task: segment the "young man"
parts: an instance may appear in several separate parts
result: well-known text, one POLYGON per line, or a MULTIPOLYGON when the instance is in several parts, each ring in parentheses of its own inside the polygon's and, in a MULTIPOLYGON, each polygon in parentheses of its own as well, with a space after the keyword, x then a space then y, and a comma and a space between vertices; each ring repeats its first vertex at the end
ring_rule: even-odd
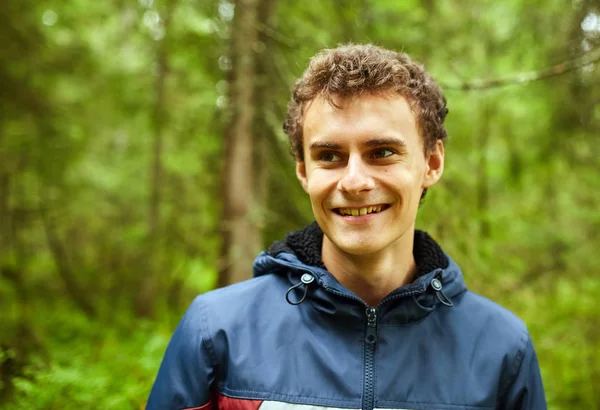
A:
POLYGON ((465 409, 521 409, 542 410, 546 408, 540 373, 531 339, 524 324, 507 310, 467 290, 460 269, 430 236, 414 228, 421 197, 442 175, 444 164, 445 117, 448 111, 442 91, 425 71, 406 55, 369 45, 350 45, 317 54, 295 87, 284 127, 295 155, 297 177, 310 198, 316 223, 289 235, 256 258, 253 279, 197 297, 182 320, 169 345, 148 402, 148 409, 323 409, 327 408, 452 410, 465 409))

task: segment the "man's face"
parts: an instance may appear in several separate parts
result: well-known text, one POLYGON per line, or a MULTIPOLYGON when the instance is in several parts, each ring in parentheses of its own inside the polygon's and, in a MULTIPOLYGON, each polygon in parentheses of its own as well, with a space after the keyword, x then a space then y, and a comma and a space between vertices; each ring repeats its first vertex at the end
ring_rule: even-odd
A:
POLYGON ((423 141, 418 131, 415 117, 406 99, 395 95, 366 95, 342 101, 340 108, 334 107, 321 97, 314 100, 306 108, 303 129, 304 162, 297 162, 297 175, 304 189, 309 195, 316 220, 329 241, 342 252, 354 255, 365 255, 372 254, 401 243, 398 239, 413 229, 421 194, 424 189, 434 184, 442 176, 444 157, 443 143, 439 141, 433 151, 426 156, 423 150, 423 141))

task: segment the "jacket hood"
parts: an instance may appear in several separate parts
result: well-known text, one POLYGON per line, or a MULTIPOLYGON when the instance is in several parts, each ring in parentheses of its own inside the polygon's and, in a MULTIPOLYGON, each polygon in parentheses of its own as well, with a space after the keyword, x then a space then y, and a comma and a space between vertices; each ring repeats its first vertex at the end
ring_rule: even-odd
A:
MULTIPOLYGON (((318 303, 326 299, 327 310, 331 312, 332 296, 365 304, 360 298, 340 284, 337 280, 326 268, 321 258, 323 232, 315 222, 300 230, 288 233, 284 240, 276 242, 265 252, 260 253, 254 262, 253 269, 255 278, 266 274, 277 274, 287 277, 296 294, 293 299, 302 302, 306 298, 318 303)), ((386 310, 399 304, 403 305, 405 314, 402 323, 420 318, 434 310, 440 303, 451 307, 453 299, 467 290, 460 269, 432 238, 425 232, 416 230, 413 251, 418 270, 413 281, 395 290, 383 299, 380 307, 386 310)))

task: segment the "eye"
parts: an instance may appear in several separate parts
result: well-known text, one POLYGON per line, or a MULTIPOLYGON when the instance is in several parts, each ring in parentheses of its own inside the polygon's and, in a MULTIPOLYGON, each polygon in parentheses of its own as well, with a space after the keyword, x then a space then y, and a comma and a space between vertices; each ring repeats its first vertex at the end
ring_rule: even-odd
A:
POLYGON ((382 149, 378 149, 374 151, 373 150, 372 156, 373 158, 378 159, 385 158, 395 154, 395 152, 393 150, 384 148, 382 149))
POLYGON ((319 155, 319 160, 326 162, 336 162, 340 160, 341 159, 340 156, 333 152, 324 152, 319 155))

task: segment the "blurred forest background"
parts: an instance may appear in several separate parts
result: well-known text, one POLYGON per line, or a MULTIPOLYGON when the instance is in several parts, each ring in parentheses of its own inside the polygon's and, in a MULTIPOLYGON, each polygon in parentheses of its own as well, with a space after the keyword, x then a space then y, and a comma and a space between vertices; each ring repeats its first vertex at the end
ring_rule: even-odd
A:
POLYGON ((596 0, 530 2, 523 0, 324 0, 320 1, 274 0, 82 0, 60 1, 5 0, 0 8, 0 307, 0 407, 20 409, 142 409, 168 340, 182 314, 196 294, 249 277, 251 260, 261 248, 312 220, 310 205, 294 176, 294 167, 281 126, 290 89, 315 51, 347 42, 369 42, 404 51, 421 61, 444 87, 449 101, 447 162, 444 180, 430 191, 420 213, 418 227, 429 231, 463 268, 469 288, 503 304, 527 321, 541 362, 550 409, 600 409, 600 237, 600 158, 600 3, 596 0))

